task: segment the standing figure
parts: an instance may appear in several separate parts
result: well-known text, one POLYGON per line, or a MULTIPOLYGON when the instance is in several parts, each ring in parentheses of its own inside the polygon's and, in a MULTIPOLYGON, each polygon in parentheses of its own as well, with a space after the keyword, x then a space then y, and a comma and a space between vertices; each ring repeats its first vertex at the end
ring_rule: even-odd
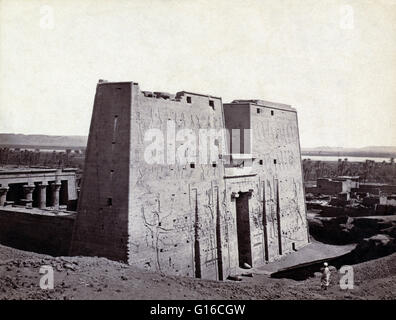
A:
POLYGON ((327 290, 328 287, 330 283, 330 280, 331 272, 328 266, 328 263, 326 262, 325 261, 324 266, 321 270, 322 271, 321 282, 321 288, 325 290, 327 290))

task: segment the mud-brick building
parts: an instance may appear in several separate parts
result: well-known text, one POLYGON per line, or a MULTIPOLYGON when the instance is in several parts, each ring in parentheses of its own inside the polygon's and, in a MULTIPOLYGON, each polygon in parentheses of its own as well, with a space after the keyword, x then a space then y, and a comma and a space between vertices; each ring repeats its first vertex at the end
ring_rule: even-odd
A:
POLYGON ((97 86, 85 162, 85 169, 72 241, 71 254, 105 256, 147 269, 160 271, 170 274, 221 280, 234 273, 245 262, 254 266, 275 260, 287 253, 300 248, 308 242, 307 225, 302 176, 297 114, 290 106, 258 100, 237 100, 223 105, 221 98, 182 91, 175 94, 141 91, 138 84, 133 82, 108 82, 100 81, 97 86), (154 151, 157 163, 148 162, 147 153, 154 140, 165 148, 154 151), (210 152, 202 154, 202 143, 218 147, 216 158, 210 152), (187 143, 186 135, 195 136, 199 146, 187 143), (207 141, 203 132, 217 132, 216 137, 207 141), (189 156, 187 161, 177 161, 181 151, 189 156), (163 133, 164 139, 156 137, 154 133, 163 133))

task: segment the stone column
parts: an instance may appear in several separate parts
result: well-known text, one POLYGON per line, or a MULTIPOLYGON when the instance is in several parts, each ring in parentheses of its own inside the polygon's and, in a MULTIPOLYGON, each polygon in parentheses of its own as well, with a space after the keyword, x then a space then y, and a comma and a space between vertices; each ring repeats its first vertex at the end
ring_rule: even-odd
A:
POLYGON ((27 207, 31 207, 33 202, 33 192, 35 188, 35 185, 25 185, 24 184, 23 189, 24 187, 25 197, 24 201, 27 207))
POLYGON ((38 185, 39 191, 39 208, 42 209, 46 208, 46 193, 48 184, 43 184, 45 183, 38 185))
POLYGON ((4 206, 5 205, 7 193, 9 189, 9 187, 0 187, 0 206, 4 206))
POLYGON ((51 184, 52 197, 51 202, 51 206, 58 208, 59 206, 59 192, 61 187, 61 183, 56 183, 58 182, 51 184))

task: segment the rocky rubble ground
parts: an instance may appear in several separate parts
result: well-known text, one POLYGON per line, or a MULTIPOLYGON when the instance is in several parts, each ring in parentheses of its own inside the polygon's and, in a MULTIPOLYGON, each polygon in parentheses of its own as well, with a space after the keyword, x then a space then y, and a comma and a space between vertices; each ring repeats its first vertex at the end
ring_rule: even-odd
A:
POLYGON ((325 217, 318 215, 309 217, 309 227, 311 235, 317 240, 326 243, 339 245, 353 243, 357 243, 357 247, 354 251, 354 262, 360 262, 388 255, 396 251, 396 216, 354 217, 343 216, 337 217, 325 217))
POLYGON ((172 276, 166 276, 162 274, 143 271, 127 265, 102 258, 88 257, 52 257, 18 250, 0 245, 0 299, 54 299, 58 300, 85 299, 175 299, 286 299, 396 299, 396 254, 354 265, 355 285, 353 290, 341 290, 338 284, 340 276, 339 271, 333 270, 331 287, 326 291, 322 291, 320 287, 320 272, 302 281, 297 281, 289 279, 274 279, 266 275, 253 273, 253 277, 242 277, 242 281, 228 281, 219 282, 172 276), (52 266, 54 271, 55 286, 53 290, 42 290, 39 285, 41 275, 40 269, 43 265, 52 266))
POLYGON ((377 234, 385 234, 392 238, 396 238, 396 216, 354 217, 343 216, 335 217, 324 217, 319 215, 309 216, 308 222, 309 221, 310 234, 319 241, 331 244, 340 244, 356 243, 366 238, 368 238, 377 234))

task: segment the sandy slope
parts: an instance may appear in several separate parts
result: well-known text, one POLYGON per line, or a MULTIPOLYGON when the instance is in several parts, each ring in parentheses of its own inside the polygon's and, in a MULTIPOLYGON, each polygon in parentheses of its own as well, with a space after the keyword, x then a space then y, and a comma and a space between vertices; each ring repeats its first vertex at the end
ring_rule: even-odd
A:
POLYGON ((242 282, 234 282, 230 281, 220 282, 173 277, 142 271, 129 266, 102 258, 74 257, 65 257, 55 258, 51 257, 0 246, 0 299, 338 299, 396 299, 396 254, 354 266, 356 287, 348 292, 340 289, 338 285, 338 276, 336 272, 333 276, 333 283, 328 291, 321 291, 320 286, 320 281, 318 277, 300 281, 285 279, 273 279, 263 274, 256 275, 252 278, 244 277, 242 282), (40 275, 39 270, 41 265, 50 265, 54 267, 55 273, 55 289, 49 291, 40 289, 39 284, 40 275))

